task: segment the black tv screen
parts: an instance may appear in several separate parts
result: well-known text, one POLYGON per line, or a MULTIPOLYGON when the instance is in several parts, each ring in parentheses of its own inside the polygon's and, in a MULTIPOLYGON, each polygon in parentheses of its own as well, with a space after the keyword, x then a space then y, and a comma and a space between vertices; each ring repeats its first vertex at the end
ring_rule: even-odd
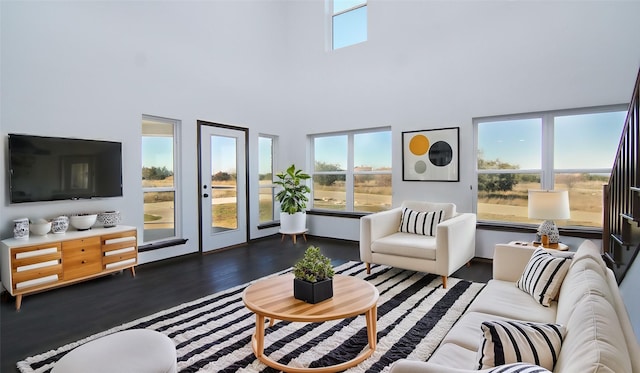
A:
POLYGON ((113 197, 122 196, 122 146, 120 142, 36 136, 15 134, 9 134, 9 151, 10 167, 9 171, 11 203, 113 197))

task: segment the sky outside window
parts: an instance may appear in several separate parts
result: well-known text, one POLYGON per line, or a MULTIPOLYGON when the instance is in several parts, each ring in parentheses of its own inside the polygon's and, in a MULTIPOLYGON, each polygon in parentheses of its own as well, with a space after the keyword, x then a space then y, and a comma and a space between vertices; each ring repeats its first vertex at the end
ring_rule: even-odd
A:
POLYGON ((155 167, 159 168, 166 167, 168 171, 173 171, 173 137, 168 137, 144 136, 142 139, 142 163, 143 167, 155 167))
POLYGON ((332 27, 332 45, 334 50, 366 41, 367 39, 367 5, 366 0, 333 0, 332 27))
POLYGON ((538 118, 502 121, 494 122, 485 122, 479 123, 478 132, 478 149, 479 153, 478 158, 489 161, 499 160, 510 164, 516 169, 537 169, 541 168, 541 141, 542 121, 538 118))
POLYGON ((614 151, 617 150, 627 112, 613 112, 564 116, 555 117, 554 124, 554 169, 597 168, 604 168, 608 169, 612 167, 615 155, 614 151))

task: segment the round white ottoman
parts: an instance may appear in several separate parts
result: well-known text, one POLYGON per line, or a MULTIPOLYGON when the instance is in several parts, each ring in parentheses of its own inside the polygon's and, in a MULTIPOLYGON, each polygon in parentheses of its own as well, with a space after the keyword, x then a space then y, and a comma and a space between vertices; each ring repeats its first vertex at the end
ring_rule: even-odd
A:
POLYGON ((74 349, 61 358, 54 366, 51 373, 111 373, 120 372, 143 373, 175 373, 177 369, 177 362, 175 345, 170 338, 160 332, 143 329, 135 329, 117 332, 86 343, 74 349))

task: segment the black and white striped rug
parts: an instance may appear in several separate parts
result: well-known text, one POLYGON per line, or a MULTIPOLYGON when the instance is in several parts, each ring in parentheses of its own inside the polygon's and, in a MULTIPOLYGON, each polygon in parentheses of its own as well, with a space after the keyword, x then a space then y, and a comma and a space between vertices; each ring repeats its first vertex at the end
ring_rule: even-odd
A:
MULTIPOLYGON (((335 268, 336 273, 359 277, 374 284, 380 292, 378 303, 378 345, 373 355, 347 372, 386 372, 393 361, 403 358, 427 360, 450 328, 455 323, 484 285, 454 278, 448 278, 448 289, 443 289, 440 276, 376 265, 372 266, 371 274, 367 276, 363 263, 350 262, 335 268)), ((20 361, 17 366, 21 372, 49 372, 55 363, 67 352, 81 344, 116 331, 138 328, 147 328, 165 333, 176 343, 179 372, 269 372, 274 371, 257 360, 252 352, 251 337, 255 327, 255 316, 244 306, 241 296, 248 283, 122 325, 71 344, 20 361)), ((289 366, 312 367, 331 365, 351 359, 360 354, 368 343, 364 315, 352 318, 319 323, 302 323, 278 321, 271 327, 266 328, 265 353, 273 359, 289 366)), ((288 272, 284 271, 273 276, 288 272)))

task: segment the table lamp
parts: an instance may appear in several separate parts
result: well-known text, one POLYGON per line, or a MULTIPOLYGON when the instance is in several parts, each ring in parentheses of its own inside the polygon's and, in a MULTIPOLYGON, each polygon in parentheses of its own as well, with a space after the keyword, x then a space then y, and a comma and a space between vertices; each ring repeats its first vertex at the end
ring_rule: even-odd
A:
POLYGON ((559 232, 554 220, 564 220, 570 218, 570 213, 568 191, 564 190, 528 190, 528 217, 531 219, 539 219, 543 220, 538 229, 538 234, 543 242, 546 235, 549 246, 559 242, 559 232))

